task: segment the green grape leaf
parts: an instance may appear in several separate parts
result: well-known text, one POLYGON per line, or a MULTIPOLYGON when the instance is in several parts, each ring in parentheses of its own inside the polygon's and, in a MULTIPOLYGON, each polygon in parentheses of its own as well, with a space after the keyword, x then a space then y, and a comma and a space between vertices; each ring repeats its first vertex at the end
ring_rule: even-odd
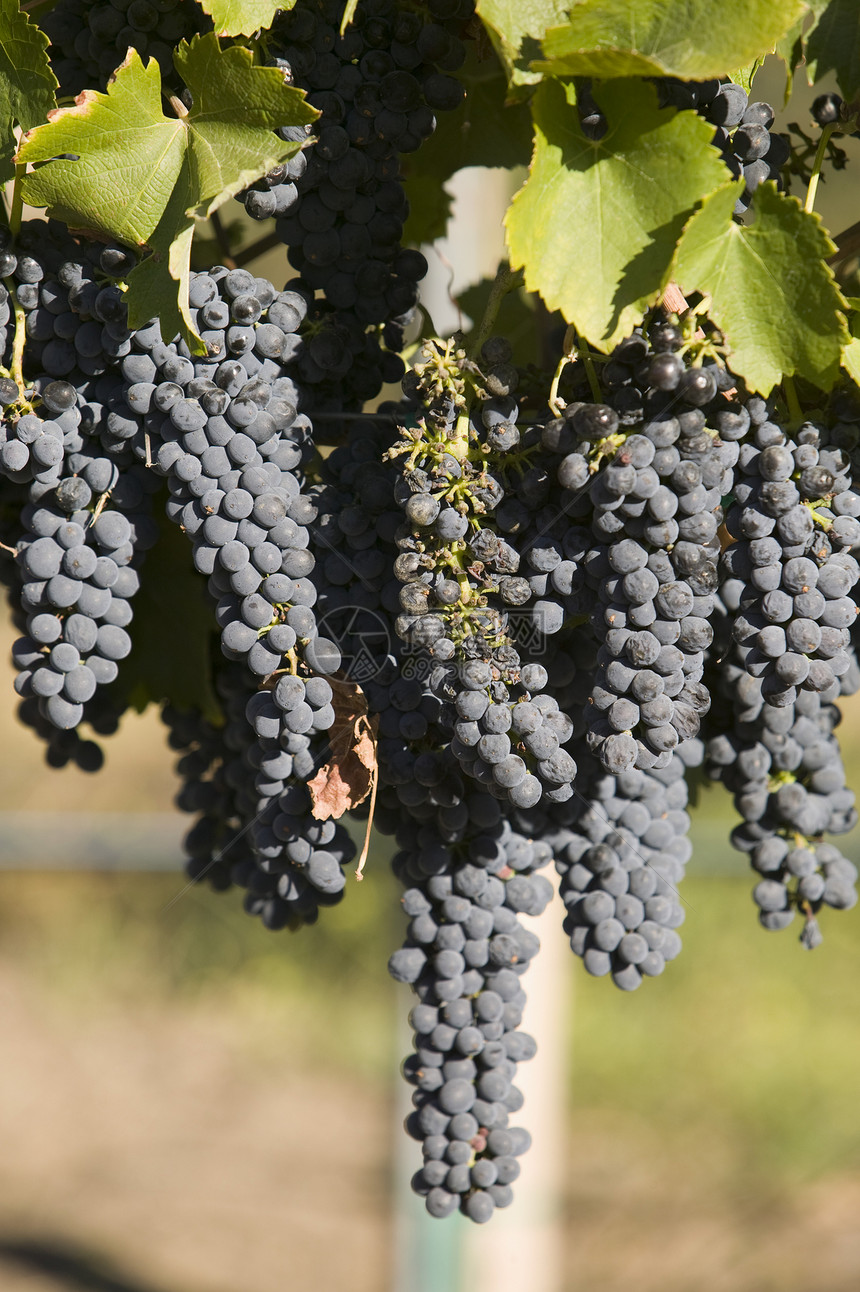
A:
POLYGON ((205 353, 205 346, 194 331, 187 305, 191 273, 190 258, 195 226, 193 219, 183 215, 181 222, 175 220, 169 207, 164 220, 150 237, 148 245, 152 251, 128 274, 128 323, 131 328, 143 327, 150 319, 159 318, 162 335, 166 337, 183 336, 195 353, 205 353))
POLYGON ((690 219, 679 244, 673 276, 685 293, 702 292, 711 297, 709 315, 722 332, 729 348, 731 368, 753 389, 766 395, 785 376, 797 374, 824 390, 830 389, 838 372, 841 349, 848 339, 844 315, 845 303, 826 260, 835 248, 816 214, 805 212, 797 199, 778 193, 772 181, 756 189, 751 225, 738 224, 732 220, 733 205, 743 190, 743 180, 732 181, 708 197, 690 219))
POLYGON ((342 36, 354 19, 356 10, 358 5, 358 0, 347 0, 342 17, 339 31, 342 36))
POLYGON ((21 185, 25 202, 36 207, 47 207, 51 216, 132 245, 145 246, 171 196, 182 170, 186 145, 186 133, 181 120, 165 118, 161 109, 161 75, 155 59, 145 68, 136 51, 131 50, 104 94, 86 90, 75 106, 55 109, 47 123, 25 134, 16 159, 19 164, 48 162, 24 177, 21 185))
POLYGON ((607 349, 641 319, 641 314, 664 287, 682 228, 698 202, 725 181, 726 169, 715 149, 708 147, 713 129, 694 113, 657 108, 655 88, 641 81, 610 81, 593 91, 609 123, 606 135, 598 141, 586 139, 581 130, 572 85, 547 80, 532 100, 537 139, 530 175, 508 210, 506 224, 511 267, 524 268, 526 289, 538 291, 551 310, 559 309, 578 332, 599 349, 607 349))
POLYGON ((731 75, 730 79, 736 84, 740 85, 749 96, 752 88, 752 83, 759 68, 764 64, 764 57, 758 57, 745 66, 734 71, 731 75))
POLYGON ((531 64, 541 53, 541 40, 547 29, 563 21, 571 6, 571 0, 477 0, 476 11, 483 21, 507 73, 512 87, 522 88, 538 82, 541 75, 532 70, 531 64))
POLYGON ((23 200, 92 235, 153 251, 154 265, 137 268, 129 294, 129 315, 139 320, 156 315, 181 321, 180 331, 199 353, 202 345, 191 327, 187 301, 189 223, 208 217, 225 201, 300 149, 300 143, 283 141, 274 131, 277 126, 310 123, 318 114, 305 101, 303 93, 286 84, 281 70, 253 65, 251 52, 239 45, 221 49, 217 35, 211 32, 179 46, 173 59, 194 100, 190 112, 174 100, 178 115, 169 119, 162 113, 160 68, 154 59, 145 66, 136 51, 131 50, 104 94, 86 90, 73 107, 54 110, 48 122, 25 134, 17 155, 18 163, 41 164, 22 179, 23 200))
POLYGON ((785 72, 785 85, 782 104, 783 109, 787 108, 793 90, 795 69, 802 60, 802 22, 795 25, 775 47, 775 55, 783 61, 785 72))
POLYGON ((860 338, 853 336, 843 350, 842 357, 842 366, 855 384, 860 386, 860 338))
POLYGON ((215 32, 218 36, 249 36, 260 30, 266 30, 270 28, 278 10, 290 11, 294 6, 297 0, 200 0, 201 7, 212 19, 215 32))
POLYGON ((131 629, 132 651, 121 664, 114 692, 140 711, 148 704, 168 700, 181 709, 195 707, 213 722, 221 721, 220 708, 212 683, 212 638, 217 631, 212 605, 207 596, 205 579, 193 568, 191 543, 179 527, 163 513, 164 496, 157 494, 153 500, 160 537, 147 555, 141 570, 141 586, 134 600, 134 621, 131 629))
POLYGON ((850 102, 860 89, 860 6, 856 0, 832 0, 818 15, 816 23, 804 38, 807 76, 811 85, 831 72, 835 73, 841 94, 850 102))
POLYGON ((675 0, 583 0, 573 6, 566 22, 547 31, 543 40, 543 58, 533 62, 533 69, 549 74, 605 77, 667 75, 693 79, 724 75, 727 67, 744 67, 771 50, 805 11, 804 0, 689 0, 682 4, 675 0))
POLYGON ((532 135, 531 117, 526 104, 506 104, 507 83, 503 68, 490 48, 485 48, 484 57, 470 41, 466 61, 457 73, 467 92, 459 109, 439 114, 436 131, 422 146, 415 165, 406 164, 405 187, 410 209, 404 236, 407 241, 428 242, 444 235, 450 211, 451 199, 444 187, 445 182, 459 170, 471 166, 510 168, 519 165, 528 166, 532 135))
POLYGON ((848 318, 848 325, 850 337, 842 352, 842 366, 856 385, 860 386, 860 299, 851 297, 846 299, 846 304, 850 311, 848 318))
POLYGON ((13 126, 18 123, 25 132, 44 122, 56 105, 55 93, 58 83, 51 69, 47 54, 49 43, 47 36, 20 11, 17 0, 0 0, 0 132, 0 184, 15 176, 13 158, 16 148, 13 126))

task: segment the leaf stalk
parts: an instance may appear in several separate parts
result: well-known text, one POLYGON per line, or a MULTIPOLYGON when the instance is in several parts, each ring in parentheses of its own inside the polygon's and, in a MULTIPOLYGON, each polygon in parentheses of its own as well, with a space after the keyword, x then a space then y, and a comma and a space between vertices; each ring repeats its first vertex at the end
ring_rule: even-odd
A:
POLYGON ((835 129, 843 127, 843 123, 837 121, 823 127, 814 158, 811 176, 808 184, 804 207, 804 211, 809 213, 813 211, 821 172, 829 140, 835 129))

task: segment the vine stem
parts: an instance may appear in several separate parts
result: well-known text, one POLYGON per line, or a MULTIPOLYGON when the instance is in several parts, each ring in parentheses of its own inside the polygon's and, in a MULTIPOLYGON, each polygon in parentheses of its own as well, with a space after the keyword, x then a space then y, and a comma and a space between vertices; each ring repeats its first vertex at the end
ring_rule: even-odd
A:
POLYGON ((827 145, 832 134, 837 127, 841 127, 843 123, 837 121, 823 127, 816 151, 804 205, 804 212, 813 212, 820 174, 824 160, 827 145))
POLYGON ((555 416, 559 416, 561 411, 558 401, 558 391, 561 377, 567 365, 571 362, 573 357, 572 352, 575 347, 576 334, 573 325, 569 325, 565 333, 563 344, 563 352, 554 374, 548 399, 548 406, 555 416))
POLYGON ((282 237, 277 233, 271 233, 259 239, 237 252, 233 257, 236 267, 242 267, 271 249, 282 245, 282 237))
POLYGON ((521 270, 512 271, 506 262, 502 262, 492 285, 485 310, 471 349, 471 357, 478 355, 482 346, 492 332, 504 296, 522 284, 523 275, 521 270))
POLYGON ((92 514, 92 519, 88 522, 92 526, 102 513, 112 493, 112 487, 100 495, 95 508, 92 514))

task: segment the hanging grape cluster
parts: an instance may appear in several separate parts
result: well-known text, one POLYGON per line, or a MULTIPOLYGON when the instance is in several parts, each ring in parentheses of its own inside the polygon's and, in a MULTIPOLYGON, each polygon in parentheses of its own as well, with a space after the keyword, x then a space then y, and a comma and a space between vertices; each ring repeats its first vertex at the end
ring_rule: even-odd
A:
MULTIPOLYGON (((277 18, 258 53, 318 110, 316 125, 280 128, 301 150, 238 195, 245 213, 284 246, 291 275, 283 288, 232 262, 195 269, 188 284, 189 320, 205 344, 201 354, 153 320, 130 327, 127 296, 136 253, 73 235, 60 221, 31 219, 0 243, 0 491, 4 582, 19 636, 12 650, 20 717, 45 741, 47 762, 92 770, 145 676, 134 647, 138 607, 151 618, 166 543, 205 602, 206 620, 168 637, 180 670, 197 632, 210 703, 158 692, 181 784, 177 805, 194 818, 186 839, 188 876, 219 889, 242 888, 246 910, 272 929, 300 929, 342 898, 366 828, 390 835, 407 931, 389 971, 414 991, 414 1046, 402 1069, 415 1094, 406 1129, 423 1151, 413 1184, 433 1217, 459 1210, 480 1224, 509 1203, 529 1133, 515 1122, 523 1101, 515 1078, 536 1045, 522 1029, 525 975, 540 946, 526 921, 547 909, 558 876, 563 932, 587 971, 631 992, 680 954, 690 779, 724 783, 741 818, 730 838, 756 871, 752 896, 765 930, 795 926, 806 949, 821 942, 820 916, 855 904, 857 871, 833 842, 858 820, 838 748, 839 700, 860 688, 855 650, 860 536, 860 406, 844 384, 828 397, 787 387, 766 399, 744 384, 702 296, 672 312, 658 304, 606 354, 596 354, 550 318, 543 364, 523 364, 490 309, 475 341, 429 335, 416 302, 427 260, 404 242, 404 162, 464 100, 459 71, 476 31, 470 0, 361 0, 349 25, 335 0, 301 0, 277 18)), ((130 44, 175 79, 170 46, 210 25, 194 4, 59 2, 45 20, 63 93, 103 85, 130 44)), ((791 149, 770 108, 727 79, 697 81, 655 80, 660 104, 704 117, 731 176, 745 181, 734 210, 739 220, 768 179, 782 184, 791 149)), ((585 80, 575 96, 584 137, 598 145, 610 126, 585 80)), ((816 103, 819 125, 833 124, 843 106, 833 95, 816 103)))

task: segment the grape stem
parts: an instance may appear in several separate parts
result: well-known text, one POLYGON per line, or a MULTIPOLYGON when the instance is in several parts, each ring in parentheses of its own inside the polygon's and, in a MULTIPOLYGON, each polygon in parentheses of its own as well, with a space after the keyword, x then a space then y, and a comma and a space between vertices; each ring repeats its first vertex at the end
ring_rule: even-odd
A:
POLYGON ((844 123, 837 121, 823 127, 816 151, 803 210, 808 213, 813 211, 820 174, 823 164, 828 142, 835 129, 844 127, 844 123))
POLYGON ((586 342, 578 338, 574 327, 571 323, 566 330, 563 343, 563 353, 554 374, 547 403, 556 417, 560 415, 562 406, 558 398, 558 390, 561 377, 567 365, 581 358, 588 381, 593 400, 597 403, 602 403, 602 395, 593 358, 586 342))
POLYGON ((112 488, 102 493, 99 498, 95 508, 92 514, 92 518, 90 525, 94 524, 102 513, 109 499, 112 492, 112 488))
POLYGON ((345 34, 347 27, 354 21, 355 13, 357 6, 357 0, 347 0, 342 17, 339 32, 341 38, 345 34))
MULTIPOLYGON (((26 336, 26 315, 17 298, 15 281, 8 277, 4 282, 13 306, 15 317, 15 327, 11 362, 10 366, 12 379, 18 387, 23 401, 25 386, 25 381, 23 373, 23 359, 26 336)), ((30 406, 24 401, 28 410, 30 406)))
POLYGON ((481 348, 492 332, 503 299, 509 292, 523 284, 523 274, 521 270, 513 271, 506 262, 502 262, 492 285, 486 307, 471 348, 471 357, 479 356, 481 348))
POLYGON ((570 324, 565 333, 563 344, 563 352, 555 371, 552 382, 548 399, 548 406, 555 416, 560 416, 562 409, 558 399, 558 391, 561 377, 566 367, 573 359, 575 350, 575 329, 570 324))
POLYGON ((356 880, 360 882, 364 879, 363 871, 369 854, 371 834, 374 818, 379 776, 378 762, 376 756, 376 742, 374 736, 374 760, 371 772, 371 783, 369 811, 364 842, 355 872, 356 880))

